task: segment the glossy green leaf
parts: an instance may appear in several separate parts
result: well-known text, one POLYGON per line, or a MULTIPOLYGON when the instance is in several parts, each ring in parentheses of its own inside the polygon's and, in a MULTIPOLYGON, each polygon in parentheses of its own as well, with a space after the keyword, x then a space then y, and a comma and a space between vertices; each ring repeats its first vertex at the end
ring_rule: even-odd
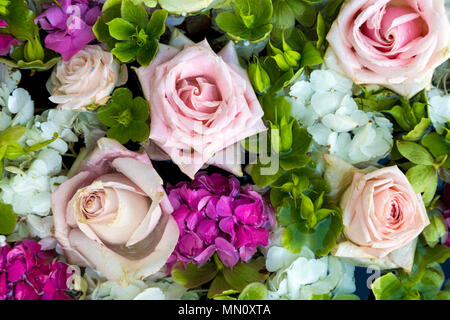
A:
POLYGON ((411 184, 415 192, 420 193, 424 193, 422 197, 425 205, 428 205, 432 200, 436 190, 437 184, 437 174, 436 169, 431 166, 421 165, 416 165, 411 168, 406 172, 406 176, 411 184))
POLYGON ((153 60, 157 53, 158 49, 158 41, 155 39, 149 39, 145 42, 144 46, 139 48, 136 53, 136 58, 139 64, 143 66, 148 66, 152 60, 153 60))
POLYGON ((208 291, 207 298, 211 299, 215 297, 226 295, 227 292, 232 292, 236 293, 240 291, 232 289, 231 285, 226 281, 224 276, 222 272, 215 273, 217 274, 212 282, 208 291))
POLYGON ((265 261, 263 257, 254 259, 246 263, 242 262, 238 262, 232 269, 225 268, 222 270, 224 277, 228 284, 230 284, 232 288, 238 290, 242 290, 251 283, 256 282, 262 282, 266 280, 270 273, 265 269, 265 261))
POLYGON ((326 27, 325 22, 321 13, 319 11, 317 18, 317 22, 316 31, 318 39, 316 46, 319 50, 324 42, 326 30, 326 27))
POLYGON ((122 18, 116 18, 107 23, 109 30, 110 35, 116 39, 117 40, 128 40, 135 34, 136 30, 135 26, 126 20, 122 18))
POLYGON ((195 288, 200 286, 212 280, 216 275, 218 271, 217 266, 212 262, 208 262, 203 265, 200 269, 197 265, 190 263, 186 265, 185 269, 181 263, 176 264, 173 268, 171 274, 173 280, 187 288, 195 288))
POLYGON ((148 21, 148 15, 143 5, 141 4, 136 4, 131 0, 122 0, 121 11, 121 17, 136 26, 138 26, 142 29, 145 29, 148 21))
POLYGON ((13 126, 15 127, 11 127, 0 133, 0 146, 11 144, 15 142, 21 138, 25 132, 26 131, 26 127, 22 126, 13 126))
POLYGON ((251 283, 245 287, 243 291, 241 293, 238 298, 238 300, 265 300, 267 295, 267 288, 264 284, 256 282, 257 283, 251 283))
POLYGON ((312 42, 307 42, 304 47, 302 52, 301 67, 317 65, 322 63, 323 62, 323 58, 321 53, 317 48, 312 42))
POLYGON ((155 10, 152 15, 146 27, 146 32, 149 36, 150 37, 154 38, 159 39, 160 36, 164 34, 165 30, 165 22, 168 15, 168 12, 165 10, 155 10))
POLYGON ((13 212, 12 206, 4 203, 0 201, 0 234, 5 235, 7 235, 13 232, 16 224, 17 219, 17 215, 13 212))
POLYGON ((134 42, 130 41, 125 41, 127 42, 117 42, 114 47, 111 51, 121 62, 125 62, 126 63, 131 61, 135 58, 139 48, 134 42))
POLYGON ((396 144, 399 151, 402 155, 410 161, 415 164, 424 165, 433 165, 434 161, 433 157, 428 151, 428 150, 419 144, 412 142, 408 141, 404 141, 398 140, 396 144))
POLYGON ((317 224, 313 229, 309 229, 306 223, 303 222, 289 225, 282 234, 282 242, 284 247, 294 253, 300 253, 303 247, 306 246, 312 250, 316 255, 323 256, 327 255, 335 246, 337 237, 341 234, 343 227, 341 215, 335 212, 323 220, 317 223, 317 224))
POLYGON ((444 137, 443 137, 435 132, 430 132, 423 137, 420 142, 423 146, 427 148, 435 158, 441 157, 441 156, 450 154, 450 142, 447 142, 444 137))
POLYGON ((422 118, 419 123, 415 126, 413 130, 409 132, 405 135, 403 135, 403 139, 409 141, 416 141, 420 139, 425 133, 429 127, 431 123, 430 119, 428 118, 422 118))
POLYGON ((390 272, 376 279, 372 284, 371 288, 376 299, 377 300, 397 300, 401 299, 405 292, 405 291, 400 281, 394 274, 390 272))

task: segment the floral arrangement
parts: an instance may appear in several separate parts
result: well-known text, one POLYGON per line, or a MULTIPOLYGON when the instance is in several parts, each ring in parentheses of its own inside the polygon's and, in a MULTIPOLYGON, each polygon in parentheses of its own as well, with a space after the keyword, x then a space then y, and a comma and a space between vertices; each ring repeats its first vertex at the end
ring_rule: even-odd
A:
POLYGON ((267 300, 450 300, 450 234, 450 2, 441 0, 221 0, 195 1, 155 0, 1 0, 0 13, 0 300, 71 300, 96 299, 159 300, 164 299, 267 300), (371 281, 357 274, 376 272, 371 281))

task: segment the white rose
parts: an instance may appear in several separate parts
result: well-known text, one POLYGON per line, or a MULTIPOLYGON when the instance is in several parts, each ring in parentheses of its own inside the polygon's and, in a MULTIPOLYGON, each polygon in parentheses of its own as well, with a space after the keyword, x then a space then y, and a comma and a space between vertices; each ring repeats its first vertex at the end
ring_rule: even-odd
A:
POLYGON ((47 88, 51 95, 49 99, 58 105, 58 109, 73 110, 78 109, 85 110, 87 106, 94 104, 101 105, 107 102, 111 93, 115 87, 123 85, 127 80, 128 76, 126 66, 119 63, 110 52, 104 50, 98 45, 88 45, 67 61, 60 61, 54 69, 51 76, 47 82, 47 88))

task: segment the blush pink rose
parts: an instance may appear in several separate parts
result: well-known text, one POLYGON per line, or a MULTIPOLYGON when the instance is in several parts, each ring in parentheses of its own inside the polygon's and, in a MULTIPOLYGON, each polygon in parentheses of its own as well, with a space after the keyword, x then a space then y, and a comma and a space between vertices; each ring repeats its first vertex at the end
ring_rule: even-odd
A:
POLYGON ((408 98, 425 88, 429 87, 434 69, 450 57, 450 28, 443 0, 350 0, 344 4, 327 37, 330 45, 325 57, 325 61, 328 66, 349 76, 356 84, 377 84, 387 87, 408 98))
POLYGON ((75 175, 60 185, 50 196, 55 228, 55 236, 71 263, 83 266, 89 266, 101 272, 107 279, 118 282, 123 285, 151 275, 159 271, 164 265, 177 244, 179 233, 177 225, 171 214, 173 210, 162 186, 162 180, 153 168, 147 155, 130 151, 114 140, 106 138, 101 138, 96 149, 83 161, 76 171, 75 175))
POLYGON ((172 46, 160 45, 159 52, 150 66, 138 68, 137 73, 145 96, 149 102, 151 111, 151 126, 150 139, 161 149, 171 157, 184 173, 193 179, 196 172, 218 153, 243 139, 266 130, 262 120, 263 112, 244 69, 239 66, 237 54, 231 42, 218 54, 213 51, 206 40, 199 43, 186 45, 182 51, 172 46))
POLYGON ((333 156, 325 154, 323 157, 325 161, 325 179, 334 193, 329 195, 338 202, 343 212, 344 236, 335 249, 333 255, 344 258, 349 258, 355 265, 372 266, 377 265, 384 269, 401 267, 410 273, 413 263, 417 237, 430 222, 421 195, 415 193, 406 176, 395 166, 378 169, 371 167, 364 170, 360 170, 333 156))

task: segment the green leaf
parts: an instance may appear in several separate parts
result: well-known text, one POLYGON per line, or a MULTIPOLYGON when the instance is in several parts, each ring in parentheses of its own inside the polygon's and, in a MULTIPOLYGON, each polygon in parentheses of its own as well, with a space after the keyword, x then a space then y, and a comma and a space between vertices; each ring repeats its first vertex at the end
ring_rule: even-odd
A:
POLYGON ((118 40, 128 40, 135 34, 136 30, 135 26, 126 20, 122 18, 116 18, 107 23, 111 36, 118 40))
POLYGON ((112 101, 118 105, 119 107, 123 108, 127 107, 131 105, 133 101, 133 95, 130 89, 126 88, 117 88, 113 93, 111 100, 112 101))
POLYGON ((436 263, 444 263, 450 256, 450 250, 447 246, 443 245, 437 245, 432 248, 425 248, 419 245, 418 245, 415 256, 415 260, 412 274, 408 276, 406 284, 411 287, 417 284, 425 273, 427 267, 436 263))
POLYGON ((297 208, 295 206, 294 201, 290 198, 288 197, 283 199, 282 204, 282 205, 278 207, 277 214, 278 221, 281 225, 286 226, 291 224, 292 223, 299 223, 302 221, 299 213, 297 208))
POLYGON ((109 103, 105 105, 100 107, 97 111, 98 120, 103 124, 109 127, 113 127, 118 125, 119 123, 116 118, 118 114, 119 114, 121 109, 119 105, 115 103, 109 103))
POLYGON ((149 36, 150 37, 154 38, 159 39, 162 34, 164 34, 165 30, 165 21, 168 15, 168 11, 159 9, 154 11, 146 27, 146 32, 149 36))
POLYGON ((234 8, 234 13, 227 11, 221 12, 217 15, 216 20, 217 25, 231 37, 237 40, 247 40, 253 42, 259 42, 266 38, 272 30, 272 26, 269 22, 272 15, 272 2, 269 0, 239 0, 233 2, 234 8))
POLYGON ((104 4, 102 8, 102 16, 98 18, 93 28, 94 33, 97 39, 102 42, 106 43, 109 49, 111 49, 115 47, 116 40, 110 36, 108 27, 106 23, 116 18, 121 17, 121 10, 122 0, 107 0, 104 4))
POLYGON ((20 144, 16 142, 13 143, 8 145, 6 149, 5 156, 8 159, 14 159, 24 154, 25 154, 25 152, 20 144))
POLYGON ((17 215, 13 212, 12 206, 4 203, 0 201, 0 234, 7 235, 13 232, 16 224, 17 219, 17 215))
POLYGON ((144 98, 140 97, 137 97, 133 99, 132 116, 134 120, 138 120, 142 122, 146 122, 148 120, 149 116, 149 106, 147 102, 144 98))
POLYGON ((307 156, 307 155, 295 152, 291 152, 291 153, 287 155, 283 155, 280 159, 280 166, 285 170, 290 170, 298 168, 301 168, 307 165, 311 161, 311 157, 307 156))
POLYGON ((157 53, 158 49, 158 41, 155 39, 149 39, 145 42, 144 46, 139 48, 136 54, 136 58, 139 64, 143 66, 148 66, 152 60, 153 60, 157 53))
POLYGON ((437 187, 437 174, 436 169, 431 166, 421 165, 416 165, 408 170, 406 173, 406 177, 407 177, 411 185, 416 193, 425 193, 422 197, 425 205, 429 204, 433 198, 435 191, 437 187))
POLYGON ((282 170, 279 168, 272 167, 273 163, 270 159, 268 164, 261 164, 258 158, 258 163, 250 166, 250 174, 253 180, 257 185, 262 187, 271 185, 275 181, 282 175, 282 170))
POLYGON ((430 119, 428 118, 422 118, 418 124, 414 127, 414 129, 409 132, 405 135, 403 135, 403 139, 409 141, 416 141, 420 139, 425 133, 429 127, 431 123, 430 119))
POLYGON ((145 29, 146 26, 148 21, 148 15, 143 5, 141 4, 137 5, 131 0, 124 0, 122 1, 121 12, 121 17, 131 23, 138 26, 142 29, 145 29))
POLYGON ((219 28, 228 33, 234 35, 238 35, 244 32, 245 32, 246 28, 245 26, 236 15, 230 12, 226 11, 218 14, 216 18, 216 22, 219 27, 219 28))
POLYGON ((15 126, 7 129, 1 133, 0 134, 0 146, 2 146, 14 143, 22 137, 26 130, 26 127, 22 126, 15 126))
POLYGON ((296 20, 301 24, 308 27, 312 27, 315 21, 315 18, 317 13, 315 7, 305 2, 296 0, 286 0, 286 1, 294 13, 296 20))
POLYGON ((447 230, 447 225, 444 219, 442 214, 437 210, 428 215, 430 219, 430 224, 424 229, 422 233, 428 246, 433 247, 442 241, 442 242, 446 240, 447 230))
POLYGON ((279 31, 282 32, 287 29, 294 27, 295 23, 295 15, 292 9, 286 1, 277 0, 273 0, 273 15, 272 22, 277 32, 279 31))
POLYGON ((301 67, 317 65, 322 63, 323 61, 322 55, 318 49, 317 48, 312 42, 307 42, 304 47, 302 52, 301 67))
POLYGON ((196 265, 191 263, 187 264, 185 269, 181 263, 177 263, 173 268, 171 274, 173 280, 187 288, 195 288, 200 286, 210 281, 215 277, 218 272, 217 266, 212 262, 207 262, 200 268, 196 265))
POLYGON ((233 290, 230 284, 226 281, 224 276, 222 272, 216 272, 217 274, 212 282, 208 291, 207 297, 210 299, 215 298, 213 297, 219 296, 231 291, 234 292, 240 292, 237 290, 233 290))
POLYGON ((386 112, 393 116, 393 117, 398 124, 404 131, 408 131, 413 130, 415 125, 409 114, 411 114, 404 110, 407 109, 411 109, 410 105, 405 105, 401 106, 397 105, 391 109, 387 111, 386 112))
POLYGON ((130 139, 135 142, 142 142, 148 139, 150 131, 149 126, 147 123, 140 121, 132 121, 129 127, 127 128, 131 131, 130 134, 130 139))
POLYGON ((390 272, 376 279, 372 284, 371 288, 376 299, 377 300, 397 300, 401 299, 405 292, 405 291, 400 281, 394 274, 390 272))
POLYGON ((107 137, 110 138, 117 140, 119 143, 124 144, 128 142, 131 138, 132 133, 130 128, 125 126, 121 124, 112 127, 107 130, 107 137))
POLYGON ((317 222, 317 218, 315 214, 314 205, 310 198, 305 195, 302 195, 301 205, 300 210, 301 217, 306 220, 307 224, 309 228, 314 228, 317 222))
POLYGON ((444 282, 445 277, 441 267, 439 264, 433 264, 426 268, 421 278, 413 288, 412 286, 412 290, 417 291, 422 295, 424 300, 434 300, 439 292, 444 282))
POLYGON ((44 142, 36 143, 30 146, 24 148, 24 152, 28 153, 36 151, 45 147, 53 142, 57 139, 58 139, 59 135, 55 132, 53 138, 45 141, 44 142))
POLYGON ((450 154, 450 142, 447 142, 444 137, 441 136, 435 132, 430 132, 424 136, 420 142, 423 146, 427 148, 435 158, 438 158, 442 156, 450 154))
POLYGON ((326 28, 325 22, 321 13, 319 11, 317 18, 317 22, 316 31, 318 39, 317 42, 316 46, 319 50, 320 49, 323 43, 325 38, 326 28))
POLYGON ((132 41, 128 41, 126 42, 117 42, 114 48, 110 51, 122 62, 123 62, 127 63, 131 61, 136 57, 137 53, 140 48, 134 43, 132 41))
POLYGON ((242 262, 238 262, 232 269, 226 268, 223 269, 223 274, 225 279, 230 286, 234 289, 238 290, 242 290, 251 283, 256 282, 262 282, 266 280, 269 275, 268 271, 265 268, 265 259, 261 257, 250 261, 246 263, 242 262))
POLYGON ((17 39, 23 41, 34 41, 38 42, 39 36, 39 29, 34 22, 35 16, 34 12, 28 8, 27 2, 24 0, 9 0, 6 9, 8 13, 2 17, 6 22, 8 26, 8 32, 12 35, 17 39))
POLYGON ((428 152, 426 148, 418 144, 413 142, 405 141, 398 140, 396 144, 399 151, 402 155, 410 161, 415 164, 424 165, 433 165, 434 161, 433 156, 428 152))
POLYGON ((238 300, 265 300, 267 295, 267 289, 265 285, 261 283, 255 282, 257 283, 251 283, 245 287, 243 291, 241 293, 238 298, 238 300))
POLYGON ((305 245, 313 251, 316 255, 323 256, 327 255, 335 246, 337 237, 341 234, 343 228, 342 217, 336 212, 318 223, 313 229, 309 229, 306 223, 303 222, 289 225, 282 234, 282 242, 284 247, 294 253, 300 253, 302 249, 305 245))

